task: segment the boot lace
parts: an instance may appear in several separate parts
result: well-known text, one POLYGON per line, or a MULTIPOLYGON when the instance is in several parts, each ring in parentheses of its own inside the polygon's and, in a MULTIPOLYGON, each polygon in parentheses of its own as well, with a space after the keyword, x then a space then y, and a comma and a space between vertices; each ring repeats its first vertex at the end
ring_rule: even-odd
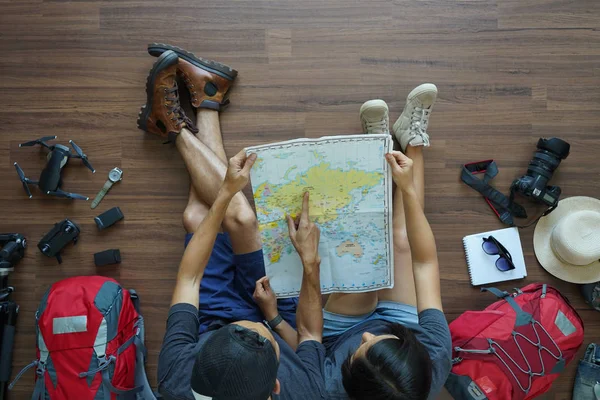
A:
POLYGON ((165 102, 165 106, 167 109, 167 115, 170 116, 171 121, 173 121, 178 125, 176 126, 181 126, 181 124, 185 124, 188 129, 194 133, 197 133, 198 131, 194 124, 181 107, 178 91, 178 87, 177 82, 174 82, 174 86, 169 89, 164 89, 165 94, 164 98, 165 102))
POLYGON ((410 134, 411 140, 418 136, 421 138, 424 144, 429 144, 429 137, 426 131, 427 130, 429 118, 431 111, 429 108, 425 109, 420 107, 415 107, 411 115, 410 130, 410 134))

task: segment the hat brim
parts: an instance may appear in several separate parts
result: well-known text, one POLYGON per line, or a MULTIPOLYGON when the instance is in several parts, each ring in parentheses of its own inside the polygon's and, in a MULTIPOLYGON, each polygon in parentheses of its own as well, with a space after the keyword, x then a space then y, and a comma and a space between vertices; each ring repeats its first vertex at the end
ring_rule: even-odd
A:
POLYGON ((557 257, 554 253, 551 247, 551 235, 554 228, 564 216, 572 212, 589 210, 593 211, 600 212, 600 200, 594 198, 582 196, 576 196, 563 199, 559 203, 558 207, 548 215, 540 219, 535 228, 533 240, 535 254, 539 262, 546 271, 558 278, 568 282, 580 284, 591 283, 600 281, 600 260, 594 262, 585 266, 579 266, 566 263, 557 257))

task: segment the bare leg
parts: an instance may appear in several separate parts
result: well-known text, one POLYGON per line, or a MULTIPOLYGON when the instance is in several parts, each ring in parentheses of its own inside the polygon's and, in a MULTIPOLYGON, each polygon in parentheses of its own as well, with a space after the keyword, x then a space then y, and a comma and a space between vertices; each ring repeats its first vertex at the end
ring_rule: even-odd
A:
MULTIPOLYGON (((210 110, 202 109, 198 109, 197 116, 197 125, 199 129, 198 135, 203 143, 224 162, 228 161, 224 150, 220 128, 219 116, 217 112, 210 110)), ((205 217, 208 211, 209 206, 201 200, 199 195, 196 192, 193 184, 190 184, 188 203, 185 210, 183 219, 184 227, 188 233, 193 233, 197 227, 205 217)))
MULTIPOLYGON (((189 173, 195 193, 190 195, 190 200, 184 214, 184 225, 188 231, 193 232, 204 216, 200 214, 198 202, 208 206, 213 204, 225 175, 226 169, 225 154, 220 136, 220 129, 217 112, 201 110, 198 114, 198 125, 202 141, 186 129, 182 130, 176 141, 176 145, 183 158, 189 173), (203 142, 204 140, 216 149, 217 154, 203 142)), ((230 234, 233 249, 235 254, 243 254, 259 250, 262 246, 257 227, 256 215, 242 193, 238 193, 230 203, 223 224, 223 229, 230 234)))
MULTIPOLYGON (((379 301, 392 301, 416 306, 416 294, 412 263, 411 253, 406 230, 406 224, 401 191, 397 187, 394 196, 393 212, 394 250, 394 280, 395 284, 393 289, 382 289, 377 292, 379 301)), ((413 147, 409 145, 406 150, 406 155, 413 160, 413 179, 415 186, 421 205, 424 206, 424 179, 423 146, 413 147)))

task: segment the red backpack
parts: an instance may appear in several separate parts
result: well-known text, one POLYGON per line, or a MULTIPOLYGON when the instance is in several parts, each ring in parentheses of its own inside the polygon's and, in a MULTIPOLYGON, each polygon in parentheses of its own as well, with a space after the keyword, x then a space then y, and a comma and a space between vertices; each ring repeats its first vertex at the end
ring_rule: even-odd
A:
POLYGON ((139 300, 135 292, 123 289, 114 279, 98 276, 83 276, 66 279, 53 284, 45 294, 36 313, 37 359, 18 374, 10 388, 28 368, 36 367, 36 379, 32 400, 112 400, 125 398, 130 399, 156 399, 148 383, 144 368, 145 356, 143 319, 138 310, 139 300))
POLYGON ((532 399, 549 390, 552 383, 576 354, 584 339, 583 322, 575 310, 558 290, 545 284, 531 284, 512 294, 492 288, 481 288, 502 299, 481 311, 466 311, 450 324, 453 348, 453 367, 445 386, 455 399, 481 400, 519 400, 532 399))

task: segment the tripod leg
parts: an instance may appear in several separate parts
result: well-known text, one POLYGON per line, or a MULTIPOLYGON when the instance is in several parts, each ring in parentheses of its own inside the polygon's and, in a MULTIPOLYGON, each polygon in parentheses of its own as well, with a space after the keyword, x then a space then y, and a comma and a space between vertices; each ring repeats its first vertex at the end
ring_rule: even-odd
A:
POLYGON ((2 340, 0 351, 0 400, 5 399, 8 383, 10 381, 12 358, 15 330, 18 312, 18 308, 17 304, 11 301, 7 301, 3 306, 6 310, 6 320, 4 321, 2 340))

